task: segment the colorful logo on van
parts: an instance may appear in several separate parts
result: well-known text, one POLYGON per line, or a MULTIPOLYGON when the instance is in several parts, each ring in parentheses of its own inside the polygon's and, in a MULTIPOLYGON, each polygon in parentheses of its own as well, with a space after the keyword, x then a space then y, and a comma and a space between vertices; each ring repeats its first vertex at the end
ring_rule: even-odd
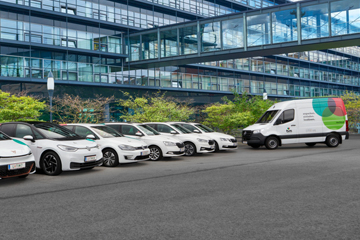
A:
POLYGON ((346 120, 345 115, 346 117, 346 112, 344 104, 341 98, 320 98, 318 99, 313 99, 312 103, 314 111, 315 111, 317 115, 321 116, 323 122, 326 127, 332 130, 338 130, 344 126, 346 120))

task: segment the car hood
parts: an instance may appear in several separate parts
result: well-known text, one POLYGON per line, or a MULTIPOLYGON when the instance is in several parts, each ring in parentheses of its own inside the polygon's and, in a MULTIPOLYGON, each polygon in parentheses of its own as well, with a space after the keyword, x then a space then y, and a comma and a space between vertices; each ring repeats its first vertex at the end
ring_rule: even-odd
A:
POLYGON ((268 126, 268 122, 267 124, 254 124, 249 126, 244 129, 242 130, 244 131, 252 130, 251 131, 267 128, 266 127, 268 126))
POLYGON ((119 137, 115 138, 106 138, 102 140, 117 144, 122 144, 129 145, 135 147, 139 147, 147 145, 145 142, 140 140, 129 137, 119 137))
POLYGON ((232 139, 236 137, 230 135, 218 132, 213 132, 209 133, 203 133, 209 136, 210 137, 215 136, 213 137, 228 138, 232 139))
POLYGON ((30 153, 30 149, 26 144, 21 141, 14 139, 10 140, 4 140, 0 142, 0 157, 14 157, 28 154, 30 153))
POLYGON ((160 141, 164 141, 179 142, 179 140, 175 138, 170 136, 160 135, 150 135, 152 136, 147 135, 149 136, 145 136, 141 138, 147 140, 160 141))
POLYGON ((59 141, 59 145, 64 145, 78 148, 95 147, 97 145, 95 141, 94 140, 84 139, 82 140, 73 140, 59 141))

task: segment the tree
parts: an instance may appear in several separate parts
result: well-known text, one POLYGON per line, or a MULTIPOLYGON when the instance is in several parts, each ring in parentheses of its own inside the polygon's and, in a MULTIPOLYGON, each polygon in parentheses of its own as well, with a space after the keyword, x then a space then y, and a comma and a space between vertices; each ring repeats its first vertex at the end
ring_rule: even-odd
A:
POLYGON ((208 125, 215 128, 220 130, 226 133, 231 133, 235 130, 239 128, 244 128, 256 122, 268 108, 274 104, 274 101, 268 100, 264 101, 261 96, 248 96, 246 92, 240 95, 234 91, 234 99, 230 100, 226 97, 222 98, 225 103, 222 104, 218 103, 207 107, 203 112, 204 112, 208 115, 203 122, 203 124, 208 125))
POLYGON ((111 102, 115 97, 108 97, 108 98, 97 95, 92 99, 83 99, 78 96, 69 95, 65 93, 63 97, 56 97, 52 100, 54 101, 53 112, 56 117, 58 122, 63 123, 98 123, 104 121, 104 113, 105 105, 111 102))
POLYGON ((21 96, 11 95, 10 93, 4 92, 0 90, 0 122, 20 121, 23 120, 37 120, 41 113, 40 111, 44 110, 46 107, 45 103, 34 98, 29 96, 21 96))
POLYGON ((360 123, 360 96, 355 94, 354 92, 347 92, 342 96, 341 97, 344 102, 348 117, 349 125, 349 126, 352 130, 357 131, 356 127, 355 129, 355 124, 358 123, 360 123))
POLYGON ((152 95, 148 95, 140 97, 135 97, 126 92, 122 92, 127 99, 119 99, 119 105, 124 107, 125 109, 121 118, 127 121, 132 122, 153 122, 176 121, 185 121, 189 119, 193 113, 194 115, 195 109, 188 106, 189 102, 182 102, 175 99, 169 97, 165 97, 165 92, 164 94, 156 93, 152 95))

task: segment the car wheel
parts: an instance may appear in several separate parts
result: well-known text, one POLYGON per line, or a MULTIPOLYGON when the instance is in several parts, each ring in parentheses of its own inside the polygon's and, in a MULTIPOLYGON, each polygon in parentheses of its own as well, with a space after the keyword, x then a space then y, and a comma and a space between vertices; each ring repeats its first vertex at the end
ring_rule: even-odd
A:
POLYGON ((339 138, 337 135, 333 134, 329 135, 326 139, 326 145, 329 147, 337 147, 339 144, 340 143, 339 138))
POLYGON ((154 161, 161 160, 163 158, 161 149, 159 147, 155 146, 151 146, 149 147, 150 151, 150 156, 149 154, 150 160, 154 161))
POLYGON ((255 149, 259 148, 261 146, 259 145, 248 145, 251 147, 255 149))
POLYGON ((29 174, 24 175, 18 176, 18 178, 24 178, 28 177, 29 174))
POLYGON ((220 151, 218 143, 215 141, 215 152, 219 152, 220 151))
POLYGON ((60 158, 55 152, 47 152, 42 156, 40 164, 42 171, 47 175, 53 176, 58 175, 62 172, 62 166, 60 158))
POLYGON ((268 139, 267 137, 265 144, 266 148, 272 150, 278 148, 279 144, 279 142, 278 138, 274 137, 269 137, 268 139))
POLYGON ((196 148, 194 144, 189 142, 186 142, 185 145, 185 155, 188 156, 192 156, 196 154, 196 148))
POLYGON ((316 145, 316 143, 305 143, 307 146, 312 147, 316 145))
POLYGON ((110 149, 105 149, 101 152, 103 152, 103 166, 110 167, 115 167, 119 164, 119 160, 117 154, 114 150, 110 149))

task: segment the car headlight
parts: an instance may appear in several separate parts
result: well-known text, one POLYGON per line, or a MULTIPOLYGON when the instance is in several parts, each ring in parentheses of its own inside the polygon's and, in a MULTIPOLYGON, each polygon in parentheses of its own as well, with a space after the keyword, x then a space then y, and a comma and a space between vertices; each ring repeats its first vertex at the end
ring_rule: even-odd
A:
POLYGON ((121 150, 130 151, 132 151, 136 150, 135 147, 128 145, 124 145, 122 144, 118 146, 121 150))
POLYGON ((71 152, 75 152, 79 149, 78 148, 64 145, 57 145, 57 147, 64 151, 71 152))
POLYGON ((174 142, 166 141, 162 142, 166 145, 164 146, 176 146, 176 143, 174 142))
POLYGON ((228 141, 228 139, 224 138, 220 138, 221 141, 228 141))
POLYGON ((208 141, 209 140, 198 138, 196 139, 200 142, 204 142, 207 143, 208 141))
POLYGON ((259 130, 254 130, 253 133, 254 134, 260 133, 264 130, 262 129, 257 129, 259 130))

